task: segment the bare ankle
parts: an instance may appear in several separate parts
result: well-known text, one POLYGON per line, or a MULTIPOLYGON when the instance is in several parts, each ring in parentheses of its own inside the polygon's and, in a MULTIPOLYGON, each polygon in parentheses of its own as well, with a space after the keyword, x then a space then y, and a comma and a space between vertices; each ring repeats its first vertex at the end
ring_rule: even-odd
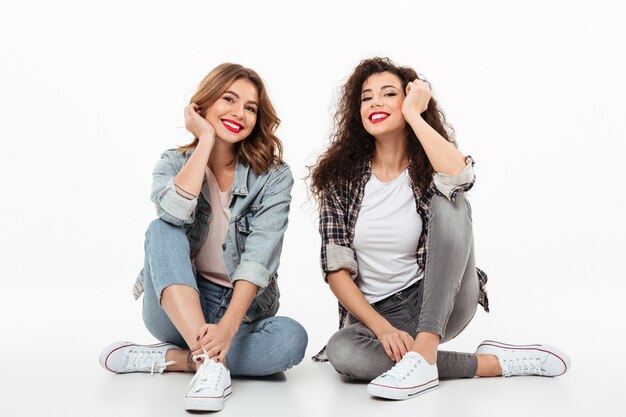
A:
POLYGON ((438 347, 440 340, 439 335, 433 333, 425 332, 421 332, 416 335, 412 350, 418 353, 431 365, 436 363, 437 357, 438 347))
POLYGON ((193 360, 193 356, 190 351, 186 350, 178 349, 169 349, 166 354, 166 361, 171 362, 173 361, 174 363, 168 366, 164 371, 171 372, 195 372, 197 367, 197 363, 193 360))
POLYGON ((436 363, 437 357, 437 351, 432 352, 432 350, 420 349, 415 349, 415 348, 411 350, 421 355, 428 363, 432 365, 436 363))
POLYGON ((485 377, 494 377, 502 375, 502 370, 499 363, 497 356, 490 354, 478 354, 477 357, 478 364, 476 374, 476 376, 485 377))

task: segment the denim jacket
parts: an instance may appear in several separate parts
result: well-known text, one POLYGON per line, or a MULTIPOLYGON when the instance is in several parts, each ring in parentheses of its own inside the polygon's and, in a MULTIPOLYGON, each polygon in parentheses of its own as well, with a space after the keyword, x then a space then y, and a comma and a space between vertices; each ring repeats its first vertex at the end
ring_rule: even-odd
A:
MULTIPOLYGON (((277 273, 284 235, 287 227, 293 179, 289 166, 283 162, 274 165, 267 172, 257 175, 248 166, 236 162, 230 209, 231 214, 226 239, 222 246, 227 274, 232 283, 241 279, 248 281, 258 286, 257 294, 250 307, 244 320, 253 321, 276 314, 279 304, 279 292, 277 284, 277 273)), ((189 241, 191 259, 195 258, 206 239, 213 215, 209 190, 205 178, 199 197, 191 200, 184 198, 176 192, 173 179, 188 160, 192 151, 182 153, 173 149, 164 152, 154 169, 151 193, 151 199, 155 204, 158 217, 169 223, 184 228, 189 241)), ((143 292, 143 270, 138 276, 133 291, 136 300, 143 292)))

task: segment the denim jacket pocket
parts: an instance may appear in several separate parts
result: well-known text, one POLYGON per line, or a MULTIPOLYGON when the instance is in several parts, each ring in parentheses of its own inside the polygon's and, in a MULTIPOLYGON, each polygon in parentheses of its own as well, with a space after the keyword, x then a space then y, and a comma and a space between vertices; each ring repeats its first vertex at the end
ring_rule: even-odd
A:
POLYGON ((212 218, 212 214, 209 208, 201 207, 196 211, 195 218, 195 222, 187 227, 185 228, 187 235, 189 239, 197 244, 204 240, 206 234, 210 223, 212 218))
POLYGON ((190 246, 190 255, 194 259, 204 243, 205 243, 209 228, 210 223, 213 217, 210 208, 204 206, 199 204, 196 214, 196 219, 194 223, 184 227, 190 246))
POLYGON ((280 293, 277 282, 277 274, 271 278, 267 287, 258 295, 254 298, 243 320, 245 322, 254 322, 266 318, 274 316, 277 312, 279 307, 279 301, 280 293))
POLYGON ((235 222, 237 245, 237 249, 240 254, 245 252, 245 245, 247 238, 251 232, 250 228, 251 218, 254 216, 255 212, 251 211, 243 216, 235 222))

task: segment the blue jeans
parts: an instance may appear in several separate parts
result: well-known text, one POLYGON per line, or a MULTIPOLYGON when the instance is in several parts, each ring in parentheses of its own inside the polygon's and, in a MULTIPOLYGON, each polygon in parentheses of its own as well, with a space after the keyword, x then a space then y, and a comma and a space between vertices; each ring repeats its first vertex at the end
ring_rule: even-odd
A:
MULTIPOLYGON (((202 309, 206 322, 216 324, 223 316, 231 300, 233 289, 218 285, 194 274, 190 257, 188 239, 183 229, 159 219, 152 222, 147 231, 145 245, 143 319, 146 326, 153 336, 162 342, 172 343, 184 349, 189 349, 186 343, 161 306, 160 299, 163 289, 171 285, 185 285, 198 290, 202 309)), ((226 358, 231 375, 260 376, 273 374, 288 369, 302 361, 309 337, 302 325, 289 317, 268 317, 255 321, 242 323, 232 342, 226 358)))

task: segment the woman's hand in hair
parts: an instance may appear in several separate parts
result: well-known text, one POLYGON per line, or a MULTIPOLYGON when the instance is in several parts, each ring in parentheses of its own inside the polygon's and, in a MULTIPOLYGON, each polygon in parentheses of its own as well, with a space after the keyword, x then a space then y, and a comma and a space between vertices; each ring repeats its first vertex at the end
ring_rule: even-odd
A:
POLYGON ((406 119, 412 115, 419 115, 427 110, 429 102, 432 96, 431 90, 429 84, 424 81, 417 79, 407 84, 406 89, 406 96, 402 105, 402 113, 405 118, 406 119))
POLYGON ((199 105, 192 103, 184 108, 185 128, 197 138, 201 140, 208 140, 213 141, 215 136, 215 129, 208 121, 199 114, 199 105))
POLYGON ((412 337, 407 333, 390 325, 387 328, 375 335, 382 344, 385 351, 390 359, 397 362, 401 360, 405 353, 407 353, 411 348, 414 342, 412 337))

